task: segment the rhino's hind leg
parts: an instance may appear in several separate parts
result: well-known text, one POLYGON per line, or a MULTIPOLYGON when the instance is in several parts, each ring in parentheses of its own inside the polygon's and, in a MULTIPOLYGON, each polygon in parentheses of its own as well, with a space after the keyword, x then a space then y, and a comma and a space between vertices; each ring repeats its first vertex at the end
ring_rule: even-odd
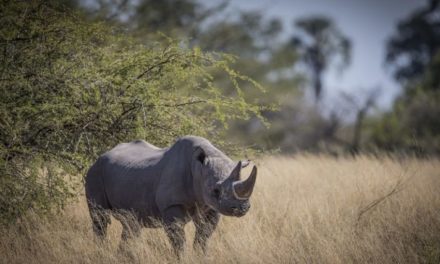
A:
POLYGON ((97 159, 99 160, 91 167, 87 173, 85 180, 85 192, 88 206, 90 214, 92 220, 92 224, 93 230, 96 235, 102 239, 106 236, 107 227, 110 222, 110 215, 107 210, 111 208, 106 195, 104 188, 100 166, 101 162, 101 159, 97 159))
POLYGON ((89 210, 92 221, 92 226, 93 230, 97 237, 101 238, 99 239, 104 239, 106 235, 108 225, 111 221, 109 212, 101 207, 93 204, 89 202, 88 204, 89 206, 89 210))

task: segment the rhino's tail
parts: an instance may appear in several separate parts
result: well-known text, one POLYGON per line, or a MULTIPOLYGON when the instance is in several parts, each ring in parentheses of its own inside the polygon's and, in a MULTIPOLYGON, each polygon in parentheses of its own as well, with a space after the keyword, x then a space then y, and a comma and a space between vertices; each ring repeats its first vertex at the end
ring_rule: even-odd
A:
POLYGON ((111 207, 106 194, 102 174, 102 162, 99 158, 95 165, 94 163, 87 173, 85 180, 85 189, 87 202, 95 234, 102 238, 105 237, 107 227, 110 222, 110 216, 109 211, 111 207))

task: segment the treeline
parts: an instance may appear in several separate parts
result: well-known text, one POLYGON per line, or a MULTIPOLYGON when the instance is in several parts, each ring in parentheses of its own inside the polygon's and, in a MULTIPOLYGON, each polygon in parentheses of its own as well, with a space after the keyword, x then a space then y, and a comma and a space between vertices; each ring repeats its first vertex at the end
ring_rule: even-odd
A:
POLYGON ((373 131, 371 139, 371 143, 386 151, 408 151, 423 155, 440 154, 440 25, 440 1, 436 0, 427 1, 426 6, 414 12, 397 25, 396 31, 387 44, 386 62, 392 66, 395 78, 401 83, 403 92, 396 100, 391 111, 372 120, 373 131))
MULTIPOLYGON (((228 139, 235 139, 245 145, 264 150, 278 149, 284 152, 308 151, 317 152, 327 152, 336 154, 366 152, 400 152, 422 155, 439 154, 440 147, 439 138, 440 131, 438 118, 439 106, 438 84, 439 38, 439 0, 427 0, 426 5, 400 21, 386 45, 387 54, 384 59, 388 68, 395 72, 395 77, 401 85, 402 93, 396 100, 391 111, 382 112, 376 108, 376 102, 381 94, 381 90, 371 86, 364 90, 352 86, 349 93, 340 94, 336 107, 330 107, 323 102, 328 88, 322 77, 334 66, 341 71, 349 67, 353 47, 350 40, 328 16, 320 15, 299 18, 292 22, 292 28, 284 28, 280 18, 269 18, 259 11, 229 11, 227 2, 220 2, 216 5, 205 6, 202 1, 188 0, 142 1, 120 0, 90 1, 67 0, 66 4, 82 11, 89 19, 119 25, 145 43, 156 40, 159 32, 176 39, 186 39, 190 47, 197 47, 204 51, 226 52, 239 58, 231 67, 255 80, 268 91, 264 96, 244 83, 243 96, 265 108, 261 112, 271 126, 266 126, 261 119, 251 116, 249 120, 229 122, 228 139), (286 36, 286 29, 294 32, 286 36)), ((230 91, 230 87, 218 77, 217 82, 224 91, 230 91)))

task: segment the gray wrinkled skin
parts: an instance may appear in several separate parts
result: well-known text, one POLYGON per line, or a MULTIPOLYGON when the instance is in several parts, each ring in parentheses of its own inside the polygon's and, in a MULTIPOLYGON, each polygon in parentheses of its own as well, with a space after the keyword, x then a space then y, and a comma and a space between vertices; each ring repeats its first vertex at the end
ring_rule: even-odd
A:
POLYGON ((246 214, 250 207, 249 199, 256 181, 256 167, 254 167, 250 177, 244 181, 240 179, 240 168, 247 166, 248 162, 234 162, 204 138, 192 136, 187 136, 179 139, 169 148, 161 149, 141 140, 120 144, 100 157, 92 166, 87 173, 85 186, 87 200, 93 224, 94 232, 101 238, 105 237, 107 225, 109 225, 111 213, 123 224, 122 240, 139 233, 139 226, 150 227, 158 227, 163 226, 177 255, 183 250, 185 239, 183 227, 188 221, 193 220, 197 229, 193 246, 205 251, 207 241, 217 226, 221 214, 229 216, 241 217, 246 214), (130 222, 127 218, 123 215, 131 215, 130 222))

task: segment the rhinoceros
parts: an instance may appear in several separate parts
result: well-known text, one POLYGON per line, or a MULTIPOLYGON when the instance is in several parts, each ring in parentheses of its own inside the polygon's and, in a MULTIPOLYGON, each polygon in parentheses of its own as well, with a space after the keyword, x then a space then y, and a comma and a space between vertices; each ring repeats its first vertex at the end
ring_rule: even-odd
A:
POLYGON ((100 156, 94 164, 89 169, 85 179, 85 191, 94 233, 99 237, 104 238, 111 214, 121 221, 123 228, 121 239, 125 240, 130 237, 139 235, 141 227, 154 228, 163 227, 169 238, 174 251, 179 256, 183 250, 185 242, 184 225, 192 220, 196 228, 194 247, 206 252, 207 241, 217 226, 221 215, 240 217, 245 215, 250 207, 249 199, 253 191, 257 174, 257 169, 254 165, 250 175, 245 181, 240 179, 240 171, 249 164, 249 160, 234 162, 205 138, 193 136, 186 136, 178 139, 170 148, 158 148, 141 139, 127 143, 122 143, 100 156), (129 213, 135 221, 124 221, 120 217, 123 212, 129 213))

